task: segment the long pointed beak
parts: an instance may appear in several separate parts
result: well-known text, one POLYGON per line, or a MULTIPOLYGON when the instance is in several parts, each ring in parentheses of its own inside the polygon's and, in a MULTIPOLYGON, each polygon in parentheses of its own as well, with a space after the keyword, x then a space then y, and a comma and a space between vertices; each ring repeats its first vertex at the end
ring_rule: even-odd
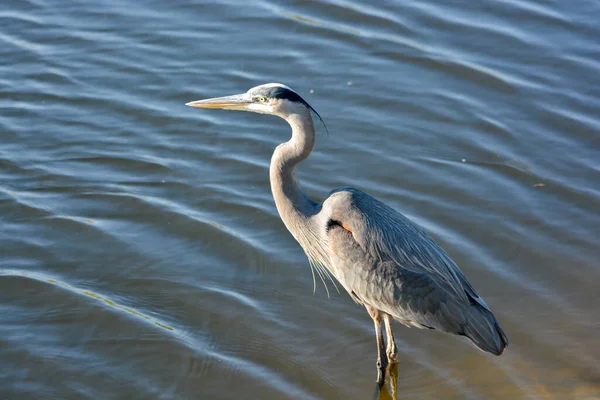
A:
POLYGON ((252 102, 245 93, 236 95, 200 100, 186 103, 185 105, 192 107, 201 108, 218 108, 222 109, 243 110, 247 109, 247 106, 252 102))

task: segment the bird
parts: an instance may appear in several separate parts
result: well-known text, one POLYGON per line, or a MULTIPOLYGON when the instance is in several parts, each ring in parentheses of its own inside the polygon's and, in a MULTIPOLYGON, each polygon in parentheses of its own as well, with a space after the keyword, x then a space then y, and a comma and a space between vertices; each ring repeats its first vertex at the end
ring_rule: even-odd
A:
POLYGON ((389 364, 398 362, 398 351, 393 335, 391 323, 394 319, 405 326, 437 330, 467 337, 479 349, 494 355, 502 355, 508 344, 508 339, 490 308, 478 294, 454 261, 421 227, 391 207, 362 191, 351 187, 342 187, 331 191, 322 202, 314 201, 302 191, 296 173, 297 166, 309 156, 315 144, 315 129, 312 113, 323 121, 313 107, 296 92, 282 83, 269 83, 254 87, 241 94, 188 102, 187 106, 206 109, 238 110, 277 116, 286 120, 291 127, 291 138, 275 148, 270 163, 269 173, 271 189, 275 204, 283 223, 305 252, 310 264, 321 276, 334 277, 356 303, 364 306, 374 323, 377 347, 378 382, 382 383, 384 370, 389 364), (384 342, 383 328, 387 336, 384 342))

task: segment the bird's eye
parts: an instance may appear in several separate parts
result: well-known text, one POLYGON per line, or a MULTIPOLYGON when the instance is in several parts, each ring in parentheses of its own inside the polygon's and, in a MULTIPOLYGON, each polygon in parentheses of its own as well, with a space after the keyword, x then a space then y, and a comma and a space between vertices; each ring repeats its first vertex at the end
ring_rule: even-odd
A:
POLYGON ((257 96, 256 98, 259 102, 263 103, 266 102, 266 98, 263 96, 257 96))

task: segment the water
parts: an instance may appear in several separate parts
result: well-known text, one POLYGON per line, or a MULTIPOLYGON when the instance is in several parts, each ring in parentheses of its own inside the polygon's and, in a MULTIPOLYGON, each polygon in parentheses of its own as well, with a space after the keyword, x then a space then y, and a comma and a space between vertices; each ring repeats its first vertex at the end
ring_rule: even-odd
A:
POLYGON ((480 3, 460 0, 449 3, 412 1, 366 5, 361 2, 122 2, 118 1, 10 0, 0 7, 0 398, 187 399, 352 399, 389 398, 394 385, 399 399, 591 399, 600 397, 599 283, 600 181, 599 97, 600 8, 596 2, 512 1, 480 3), (493 310, 512 341, 506 353, 498 358, 482 353, 456 336, 395 326, 400 360, 397 375, 380 394, 375 389, 375 342, 371 319, 345 293, 328 296, 319 282, 315 295, 307 260, 278 217, 269 189, 268 164, 273 147, 289 137, 289 127, 278 118, 242 113, 197 110, 183 106, 187 101, 237 93, 265 82, 284 82, 299 91, 326 120, 329 136, 320 127, 316 149, 299 171, 308 194, 319 199, 331 189, 349 184, 371 193, 425 227, 456 261, 493 310))

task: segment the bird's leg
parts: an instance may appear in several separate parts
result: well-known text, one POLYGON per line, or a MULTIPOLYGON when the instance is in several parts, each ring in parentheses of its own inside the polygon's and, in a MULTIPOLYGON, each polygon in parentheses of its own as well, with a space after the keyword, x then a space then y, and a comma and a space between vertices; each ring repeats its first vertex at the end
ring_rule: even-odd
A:
POLYGON ((387 352, 388 361, 391 363, 397 362, 398 357, 397 356, 397 347, 393 335, 391 325, 391 319, 390 315, 386 313, 382 313, 386 331, 387 339, 387 349, 386 354, 387 352))
POLYGON ((378 355, 377 366, 383 370, 386 366, 388 361, 384 358, 385 350, 385 345, 383 336, 383 332, 381 328, 381 321, 374 320, 376 336, 377 340, 378 351, 378 355))
POLYGON ((385 377, 385 369, 387 365, 387 359, 388 358, 384 357, 385 351, 385 345, 383 336, 383 332, 381 328, 381 315, 380 311, 370 307, 366 306, 367 310, 372 318, 374 322, 376 336, 378 349, 377 365, 378 369, 378 376, 377 380, 378 384, 382 385, 384 381, 385 377))

